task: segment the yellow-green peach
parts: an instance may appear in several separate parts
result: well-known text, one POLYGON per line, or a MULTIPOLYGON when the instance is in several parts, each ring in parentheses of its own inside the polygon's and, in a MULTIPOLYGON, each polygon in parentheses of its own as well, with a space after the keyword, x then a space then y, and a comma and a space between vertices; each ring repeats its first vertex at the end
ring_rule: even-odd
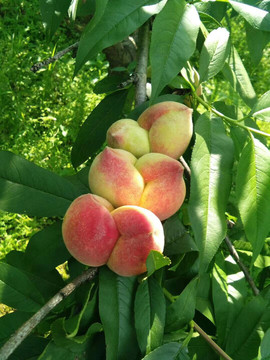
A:
POLYGON ((137 160, 137 158, 129 152, 119 149, 113 149, 107 146, 94 160, 90 168, 89 175, 89 185, 92 192, 107 199, 113 206, 117 207, 125 205, 138 205, 144 188, 144 179, 134 165, 137 160))
POLYGON ((164 236, 162 224, 158 218, 150 211, 137 206, 123 206, 118 208, 111 213, 114 220, 120 233, 120 236, 108 260, 107 264, 110 269, 121 276, 132 276, 141 274, 146 271, 146 260, 151 250, 163 252, 164 246, 164 236))
POLYGON ((119 236, 118 230, 114 220, 110 212, 115 208, 106 200, 98 196, 90 194, 85 194, 75 199, 69 207, 64 217, 62 228, 63 239, 66 246, 71 255, 80 262, 89 266, 100 266, 106 264, 119 236))
POLYGON ((184 170, 182 166, 177 160, 173 159, 166 155, 157 153, 150 153, 143 156, 137 161, 135 165, 137 169, 143 177, 146 185, 145 186, 139 205, 140 206, 149 210, 159 217, 160 220, 164 220, 173 215, 181 206, 185 198, 186 192, 186 188, 183 176, 183 172, 184 170))
POLYGON ((149 131, 150 150, 153 152, 161 153, 169 156, 175 159, 179 158, 184 153, 190 142, 193 130, 192 117, 192 109, 191 109, 184 105, 173 101, 166 101, 154 105, 145 110, 140 116, 137 123, 144 129, 149 131))
POLYGON ((112 124, 110 128, 108 129, 106 138, 108 146, 118 149, 122 149, 130 152, 138 158, 145 154, 150 152, 150 145, 147 131, 138 125, 137 121, 130 119, 121 119, 112 124))

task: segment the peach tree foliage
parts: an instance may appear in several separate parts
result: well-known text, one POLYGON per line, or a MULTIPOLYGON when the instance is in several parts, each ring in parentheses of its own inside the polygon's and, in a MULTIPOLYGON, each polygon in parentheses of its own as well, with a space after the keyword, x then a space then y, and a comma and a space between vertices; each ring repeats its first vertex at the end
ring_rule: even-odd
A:
POLYGON ((87 118, 80 129, 71 153, 71 161, 76 171, 74 176, 61 177, 10 152, 0 151, 0 210, 55 219, 55 223, 32 236, 25 253, 13 251, 0 262, 0 302, 17 310, 0 318, 0 344, 4 344, 13 333, 69 281, 82 273, 86 267, 75 260, 67 251, 62 240, 61 227, 63 216, 74 198, 89 192, 87 177, 91 161, 103 148, 107 130, 114 122, 122 118, 137 119, 149 105, 169 100, 187 104, 193 108, 194 136, 183 157, 191 169, 191 176, 185 174, 187 193, 185 202, 178 212, 164 222, 165 242, 164 257, 154 252, 148 256, 146 277, 120 277, 104 266, 91 282, 86 282, 60 303, 32 332, 9 359, 146 359, 216 359, 220 357, 194 329, 194 321, 234 360, 268 359, 270 355, 270 294, 269 289, 270 169, 269 135, 259 128, 270 120, 270 91, 258 97, 235 45, 230 22, 241 19, 245 24, 245 35, 252 63, 258 65, 265 47, 270 40, 270 1, 234 1, 134 0, 54 0, 50 1, 40 0, 41 14, 48 33, 52 38, 66 16, 73 18, 86 16, 90 19, 83 32, 78 48, 74 70, 75 74, 101 51, 121 41, 148 22, 150 40, 148 65, 152 67, 148 81, 152 86, 151 96, 142 104, 134 106, 135 83, 125 80, 134 78, 135 65, 117 69, 96 85, 96 92, 105 94, 104 98, 87 118), (236 101, 224 100, 212 103, 208 85, 214 82, 231 84, 231 93, 236 101), (231 241, 254 281, 252 289, 244 274, 232 257, 225 242, 225 237, 231 241), (65 262, 69 278, 65 281, 55 267, 65 262))

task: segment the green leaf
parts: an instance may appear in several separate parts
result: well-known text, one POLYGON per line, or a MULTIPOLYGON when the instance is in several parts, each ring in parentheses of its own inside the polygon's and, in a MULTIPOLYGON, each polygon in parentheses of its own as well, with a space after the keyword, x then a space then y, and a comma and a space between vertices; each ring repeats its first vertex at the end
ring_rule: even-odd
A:
POLYGON ((225 64, 222 70, 224 76, 230 83, 235 92, 238 93, 245 103, 251 108, 253 107, 257 100, 256 95, 248 74, 236 49, 232 46, 231 53, 229 59, 225 64))
POLYGON ((136 293, 135 302, 135 324, 138 342, 142 353, 147 354, 156 348, 162 345, 165 322, 166 306, 164 295, 162 289, 157 281, 152 277, 143 281, 139 286, 136 293))
POLYGON ((254 298, 245 305, 242 309, 237 318, 235 318, 233 325, 228 335, 226 346, 226 353, 231 356, 235 360, 252 359, 256 358, 261 340, 261 325, 263 316, 267 306, 267 302, 259 295, 254 298))
POLYGON ((63 222, 59 221, 52 225, 49 226, 32 236, 28 244, 25 254, 25 261, 27 265, 27 269, 34 272, 46 273, 52 270, 59 265, 63 263, 71 257, 64 244, 62 237, 62 223, 63 222))
POLYGON ((215 118, 210 119, 209 115, 205 113, 198 119, 195 127, 196 139, 191 162, 191 190, 189 206, 189 216, 191 221, 191 225, 195 236, 195 240, 199 250, 200 273, 206 271, 208 266, 224 238, 226 233, 226 220, 225 216, 226 206, 231 186, 231 174, 233 162, 234 150, 233 142, 226 134, 222 120, 215 118))
POLYGON ((25 274, 25 273, 21 271, 15 267, 0 261, 0 303, 3 303, 18 310, 28 312, 34 312, 38 310, 44 302, 43 298, 36 288, 25 274))
POLYGON ((188 284, 182 292, 171 305, 167 308, 166 321, 166 332, 169 332, 178 330, 185 326, 189 322, 193 319, 195 313, 196 299, 196 294, 197 288, 198 278, 195 278, 188 284))
POLYGON ((107 352, 106 357, 107 360, 114 360, 137 359, 139 349, 138 348, 134 323, 134 301, 136 286, 136 277, 122 277, 115 274, 106 267, 102 267, 99 272, 99 307, 100 317, 104 328, 107 352))
POLYGON ((196 244, 192 238, 189 234, 179 218, 178 214, 176 214, 169 218, 164 224, 165 244, 165 248, 164 252, 167 256, 181 254, 193 251, 198 251, 196 244))
POLYGON ((100 94, 117 91, 120 89, 119 85, 124 82, 129 78, 129 76, 127 72, 123 73, 110 75, 97 82, 93 90, 96 94, 100 94))
MULTIPOLYGON (((75 356, 75 354, 69 350, 63 347, 59 346, 57 346, 53 340, 51 340, 44 350, 42 354, 39 356, 38 360, 51 360, 55 359, 60 360, 74 360, 75 356)), ((80 359, 79 356, 78 359, 80 359)))
POLYGON ((159 12, 165 4, 167 0, 139 0, 135 1, 131 0, 110 0, 103 11, 95 25, 87 27, 82 37, 80 42, 76 59, 75 73, 89 60, 94 57, 105 48, 106 48, 119 42, 132 33, 149 19, 153 15, 159 12))
POLYGON ((265 47, 270 40, 270 33, 268 32, 258 30, 254 28, 246 22, 245 26, 246 30, 246 35, 247 43, 251 60, 256 65, 258 65, 263 55, 263 51, 265 47))
POLYGON ((71 158, 73 166, 76 167, 80 165, 96 152, 100 149, 106 138, 106 132, 110 125, 121 117, 123 108, 126 100, 127 94, 127 90, 123 90, 111 94, 105 97, 92 112, 85 121, 81 127, 77 136, 76 140, 72 149, 71 158))
POLYGON ((258 8, 258 7, 243 3, 243 2, 229 0, 230 3, 235 11, 239 13, 250 25, 256 29, 264 31, 270 31, 270 15, 268 11, 258 8))
POLYGON ((253 138, 247 143, 242 152, 238 166, 236 180, 236 195, 240 214, 246 235, 253 247, 253 262, 259 254, 270 229, 270 224, 269 220, 270 214, 270 151, 259 141, 253 138))
POLYGON ((181 350, 182 345, 176 342, 170 342, 172 343, 165 344, 156 349, 144 357, 142 360, 188 360, 189 358, 184 348, 181 350))
POLYGON ((185 0, 169 0, 162 11, 156 17, 153 24, 152 37, 150 49, 150 57, 152 76, 152 85, 151 104, 165 86, 171 82, 180 71, 195 50, 197 37, 200 24, 200 19, 196 9, 193 5, 186 4, 185 0))
POLYGON ((10 336, 25 322, 32 316, 32 314, 28 312, 16 311, 15 312, 9 313, 5 315, 0 317, 0 341, 4 340, 7 341, 10 336))
POLYGON ((170 265, 171 262, 170 259, 159 252, 154 250, 151 250, 148 256, 146 261, 147 271, 147 275, 148 277, 152 275, 155 271, 160 269, 166 266, 170 265))
POLYGON ((225 265, 225 261, 220 254, 216 259, 213 270, 212 285, 212 295, 214 306, 215 315, 217 331, 219 342, 223 347, 226 343, 226 340, 231 330, 234 325, 235 319, 244 305, 245 299, 247 292, 245 278, 243 272, 239 272, 235 274, 227 275, 225 265))
POLYGON ((68 338, 72 338, 76 336, 78 333, 81 321, 84 314, 87 308, 87 307, 90 297, 92 291, 95 283, 91 283, 90 286, 86 283, 84 286, 79 288, 80 292, 79 296, 76 297, 76 306, 78 309, 80 305, 81 307, 80 311, 75 315, 69 318, 65 321, 64 327, 66 331, 66 335, 68 338))
POLYGON ((71 0, 40 0, 40 6, 43 23, 46 29, 49 36, 52 37, 59 26, 64 17, 68 14, 67 13, 71 0))
POLYGON ((269 360, 270 358, 270 329, 268 329, 266 333, 265 333, 261 343, 260 349, 260 353, 261 355, 260 360, 269 360))
POLYGON ((47 344, 48 344, 49 340, 43 337, 39 336, 30 335, 22 342, 8 358, 10 360, 34 360, 38 358, 39 356, 43 351, 47 344))
POLYGON ((82 194, 81 190, 74 186, 67 180, 24 159, 10 152, 2 151, 0 153, 0 209, 11 212, 22 213, 31 216, 63 216, 71 203, 74 199, 82 194))
POLYGON ((199 277, 199 278, 196 297, 196 309, 200 312, 214 324, 215 324, 214 315, 214 311, 212 303, 211 288, 211 281, 210 276, 208 273, 204 273, 203 275, 199 277))
POLYGON ((230 46, 229 39, 230 33, 224 28, 219 28, 212 31, 207 37, 205 41, 201 52, 199 65, 199 69, 200 81, 202 82, 211 78, 221 71, 224 65, 225 61, 229 54, 230 46))
POLYGON ((188 350, 191 357, 192 355, 192 359, 212 360, 220 360, 220 358, 217 354, 204 339, 200 336, 191 339, 188 345, 188 350))
POLYGON ((269 90, 261 96, 261 98, 257 101, 250 114, 250 116, 252 116, 258 119, 259 120, 270 122, 270 90, 269 90))

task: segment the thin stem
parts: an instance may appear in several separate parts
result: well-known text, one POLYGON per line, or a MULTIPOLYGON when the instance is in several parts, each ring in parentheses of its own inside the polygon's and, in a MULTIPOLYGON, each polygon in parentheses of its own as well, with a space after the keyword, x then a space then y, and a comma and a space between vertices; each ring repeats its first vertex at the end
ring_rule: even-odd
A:
POLYGON ((227 355, 210 337, 202 330, 198 324, 193 321, 194 328, 204 339, 218 354, 221 357, 226 360, 232 360, 232 358, 227 355))
POLYGON ((183 157, 182 155, 180 158, 180 161, 184 168, 187 173, 188 176, 191 177, 191 170, 189 166, 183 157))
POLYGON ((135 106, 142 104, 146 99, 146 94, 147 72, 148 59, 149 43, 149 23, 147 22, 139 29, 138 40, 138 61, 135 73, 136 77, 136 85, 135 102, 135 106))
POLYGON ((197 100, 200 103, 209 111, 220 117, 224 120, 233 125, 236 126, 240 127, 248 131, 259 134, 266 137, 270 137, 270 134, 268 133, 263 132, 263 131, 252 128, 239 123, 240 122, 227 116, 223 114, 217 110, 213 108, 206 102, 197 95, 195 91, 193 94, 194 96, 197 100))
MULTIPOLYGON (((214 341, 210 338, 208 334, 203 331, 193 320, 191 323, 193 327, 207 342, 223 359, 228 360, 232 360, 214 341)), ((163 288, 163 292, 165 296, 169 301, 173 303, 175 301, 176 297, 171 294, 166 288, 163 288)))
POLYGON ((83 283, 89 281, 93 279, 97 273, 97 268, 91 268, 86 271, 64 287, 52 298, 36 313, 17 330, 3 346, 0 350, 0 360, 6 360, 39 323, 43 320, 46 315, 83 283))
POLYGON ((225 238, 225 242, 228 248, 230 253, 244 274, 246 279, 250 286, 255 296, 259 295, 259 290, 256 286, 254 281, 251 276, 247 268, 242 262, 236 250, 227 235, 225 238))
POLYGON ((37 63, 32 66, 30 70, 35 73, 36 72, 42 68, 58 60, 67 53, 79 47, 79 42, 77 42, 62 50, 53 56, 41 62, 37 63))

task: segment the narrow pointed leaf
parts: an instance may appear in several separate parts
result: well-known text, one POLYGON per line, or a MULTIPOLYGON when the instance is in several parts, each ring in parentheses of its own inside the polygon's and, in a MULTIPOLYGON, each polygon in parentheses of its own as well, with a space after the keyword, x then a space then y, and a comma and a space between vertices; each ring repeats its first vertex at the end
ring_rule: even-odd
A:
POLYGON ((147 354, 156 348, 162 345, 165 322, 166 306, 164 295, 162 289, 157 281, 153 278, 148 278, 140 284, 137 290, 135 300, 135 324, 138 342, 142 353, 146 353, 147 354))
POLYGON ((229 54, 230 47, 229 40, 229 32, 224 28, 219 28, 212 31, 207 37, 205 41, 201 52, 199 66, 200 81, 204 81, 209 79, 216 75, 220 71, 221 71, 224 65, 225 61, 229 54))
POLYGON ((239 1, 233 1, 231 0, 229 1, 235 11, 239 13, 251 26, 259 30, 268 31, 270 31, 270 15, 268 11, 259 8, 239 1))
POLYGON ((225 216, 226 206, 231 186, 231 173, 234 155, 234 148, 232 140, 226 134, 223 123, 220 119, 214 118, 210 119, 209 114, 203 114, 197 121, 195 129, 196 139, 191 162, 191 192, 190 197, 189 210, 191 225, 195 235, 195 239, 199 252, 200 273, 206 271, 209 264, 219 247, 226 234, 226 220, 225 216))
POLYGON ((127 90, 122 90, 109 95, 104 98, 90 114, 81 127, 78 134, 71 153, 71 160, 74 167, 77 167, 98 151, 106 139, 106 132, 112 123, 121 118, 122 111, 126 100, 127 94, 127 90))
POLYGON ((0 303, 3 303, 18 310, 29 312, 35 312, 40 308, 43 303, 43 299, 41 295, 36 288, 32 283, 25 273, 15 267, 0 261, 0 303))
POLYGON ((0 151, 0 209, 11 212, 26 214, 30 216, 63 216, 71 202, 77 197, 82 194, 82 191, 65 179, 50 171, 44 169, 10 152, 4 151, 0 151))
POLYGON ((53 36, 55 32, 59 26, 64 17, 68 14, 67 13, 71 0, 40 0, 40 6, 43 23, 47 31, 49 36, 53 36))
POLYGON ((149 19, 153 15, 159 12, 165 4, 166 0, 159 1, 157 0, 140 0, 136 1, 130 0, 110 0, 107 4, 105 9, 101 15, 98 15, 98 22, 93 26, 87 27, 81 39, 78 50, 76 61, 75 74, 84 65, 86 61, 96 56, 101 51, 106 48, 119 42, 132 33, 149 19))
POLYGON ((261 340, 261 326, 264 313, 267 307, 267 303, 260 295, 254 298, 244 306, 238 316, 235 320, 228 337, 226 344, 226 353, 231 356, 234 360, 253 359, 257 357, 258 352, 258 348, 260 344, 261 340))
POLYGON ((160 269, 171 264, 171 262, 169 258, 165 256, 161 253, 160 252, 155 250, 151 250, 148 256, 146 261, 147 271, 147 276, 150 277, 155 271, 160 269))
POLYGON ((252 138, 246 145, 243 150, 238 165, 236 181, 236 195, 240 214, 244 227, 245 232, 248 239, 251 243, 253 248, 253 259, 254 261, 259 254, 270 229, 270 152, 259 140, 252 138))
POLYGON ((170 0, 156 18, 153 25, 152 36, 150 51, 150 59, 152 70, 152 89, 151 102, 155 99, 166 85, 177 75, 195 50, 197 37, 200 24, 200 19, 196 9, 193 5, 189 5, 183 0, 170 0))
POLYGON ((257 102, 253 108, 250 114, 251 115, 256 118, 260 120, 270 122, 270 90, 263 94, 262 96, 257 102))
POLYGON ((193 319, 195 313, 196 301, 196 295, 198 278, 195 278, 188 284, 182 292, 171 305, 167 308, 166 321, 166 332, 169 332, 178 330, 185 326, 189 322, 193 319))
POLYGON ((136 281, 136 277, 122 277, 117 275, 105 267, 100 269, 99 276, 99 308, 100 316, 104 329, 107 350, 106 359, 108 360, 137 359, 138 350, 134 321, 134 301, 136 281))
POLYGON ((230 56, 228 60, 225 64, 222 70, 223 74, 230 84, 237 94, 238 93, 245 103, 251 108, 254 106, 257 100, 256 95, 248 74, 236 49, 232 46, 230 56))

